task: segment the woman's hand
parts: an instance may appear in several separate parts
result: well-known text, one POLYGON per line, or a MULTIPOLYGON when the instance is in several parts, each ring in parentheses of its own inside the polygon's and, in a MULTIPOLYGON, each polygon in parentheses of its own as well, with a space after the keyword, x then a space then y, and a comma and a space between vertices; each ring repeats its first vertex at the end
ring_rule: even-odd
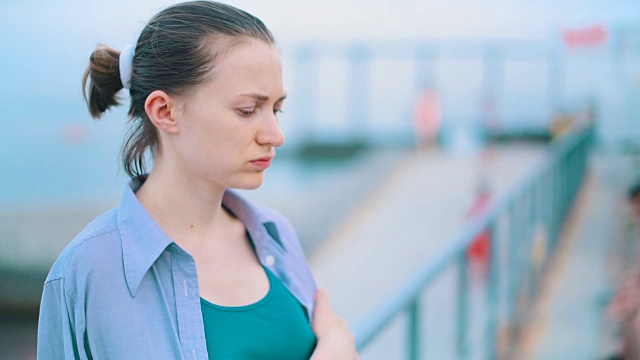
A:
POLYGON ((355 338, 348 327, 346 321, 335 315, 330 308, 328 293, 323 289, 318 289, 316 293, 316 304, 314 312, 314 318, 312 323, 312 327, 317 339, 317 346, 310 360, 359 360, 355 344, 355 338))

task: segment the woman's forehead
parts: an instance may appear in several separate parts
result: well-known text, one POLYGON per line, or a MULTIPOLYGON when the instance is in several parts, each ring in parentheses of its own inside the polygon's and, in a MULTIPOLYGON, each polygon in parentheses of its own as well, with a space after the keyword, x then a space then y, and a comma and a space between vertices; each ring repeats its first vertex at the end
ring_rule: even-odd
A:
POLYGON ((233 47, 217 60, 213 67, 207 88, 225 89, 227 94, 233 96, 248 94, 279 98, 285 95, 282 78, 282 64, 280 54, 275 46, 258 40, 241 43, 233 47))

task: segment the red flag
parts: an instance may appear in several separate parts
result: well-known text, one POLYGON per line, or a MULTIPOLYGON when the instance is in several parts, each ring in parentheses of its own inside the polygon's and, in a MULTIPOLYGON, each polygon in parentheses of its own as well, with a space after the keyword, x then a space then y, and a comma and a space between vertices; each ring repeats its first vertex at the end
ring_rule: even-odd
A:
POLYGON ((593 47, 603 45, 607 42, 609 35, 607 28, 604 25, 601 24, 578 29, 565 29, 563 32, 563 38, 564 44, 567 48, 586 47, 593 47))

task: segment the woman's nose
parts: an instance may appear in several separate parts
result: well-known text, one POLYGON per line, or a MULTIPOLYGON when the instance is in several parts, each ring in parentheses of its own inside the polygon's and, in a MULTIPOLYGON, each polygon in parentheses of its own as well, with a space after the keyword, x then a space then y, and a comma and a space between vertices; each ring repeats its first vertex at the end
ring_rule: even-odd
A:
POLYGON ((274 147, 278 147, 282 145, 285 141, 285 137, 281 130, 279 125, 279 121, 275 113, 265 118, 262 127, 258 133, 257 138, 257 142, 264 145, 269 145, 274 147))

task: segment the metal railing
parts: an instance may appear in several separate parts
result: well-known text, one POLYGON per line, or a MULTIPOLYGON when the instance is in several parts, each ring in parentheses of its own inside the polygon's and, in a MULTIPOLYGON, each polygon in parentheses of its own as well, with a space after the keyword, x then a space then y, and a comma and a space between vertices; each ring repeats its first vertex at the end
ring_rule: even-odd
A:
POLYGON ((486 322, 483 326, 484 358, 491 359, 501 358, 511 352, 516 331, 524 322, 525 309, 535 297, 539 277, 555 248, 562 228, 585 174, 587 158, 593 132, 592 126, 564 135, 550 143, 546 160, 537 167, 512 191, 492 204, 484 215, 457 237, 450 247, 423 268, 401 288, 380 305, 373 313, 355 327, 356 345, 361 352, 402 313, 407 313, 406 343, 408 359, 414 360, 424 357, 421 315, 421 295, 449 268, 457 265, 456 350, 457 358, 467 358, 469 347, 469 290, 467 249, 480 234, 490 230, 490 239, 486 296, 487 311, 486 322), (498 341, 498 329, 508 337, 507 341, 498 341))

